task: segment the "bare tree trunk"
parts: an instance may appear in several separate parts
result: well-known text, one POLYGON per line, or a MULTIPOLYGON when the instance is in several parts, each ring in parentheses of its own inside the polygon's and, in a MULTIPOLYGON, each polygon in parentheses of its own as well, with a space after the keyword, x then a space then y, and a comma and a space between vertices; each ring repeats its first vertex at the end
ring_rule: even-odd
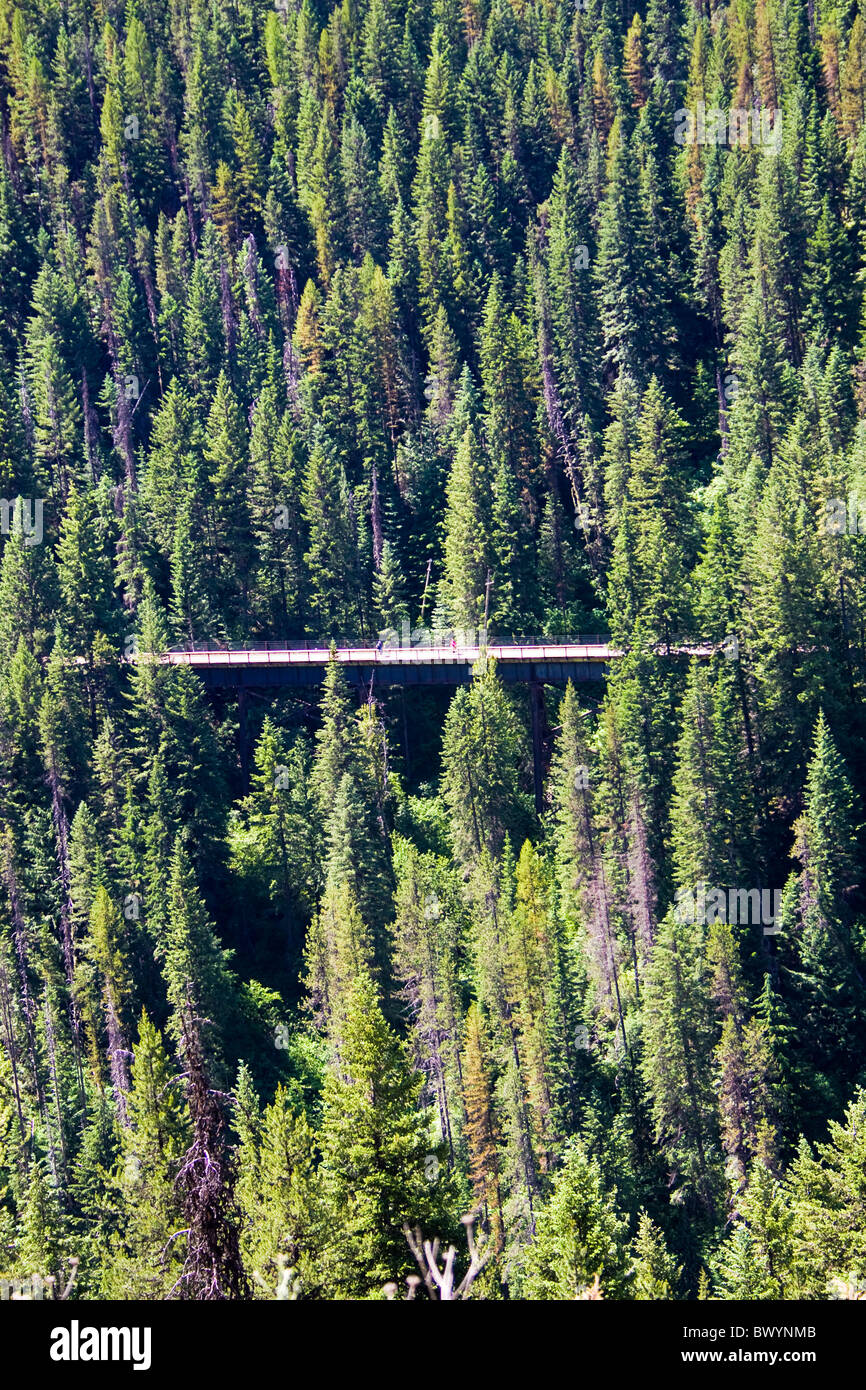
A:
POLYGON ((3 877, 9 899, 13 938, 19 985, 19 998, 25 1029, 33 1085, 40 1117, 45 1121, 45 1099, 39 1072, 35 1027, 36 1007, 29 985, 29 963, 25 923, 20 908, 15 871, 10 841, 8 837, 4 849, 3 877))
POLYGON ((57 1074, 56 1055, 56 1045, 54 1025, 48 994, 47 982, 44 991, 44 1015, 46 1044, 57 1122, 58 1144, 64 1176, 68 1179, 66 1143, 63 1128, 63 1121, 57 1074))
POLYGON ((11 994, 8 977, 5 966, 0 963, 0 1018, 12 1075, 12 1079, 20 1137, 23 1143, 25 1136, 25 1130, 18 1075, 18 1051, 14 1031, 11 994))
POLYGON ((71 880, 68 845, 68 824, 53 745, 49 751, 50 761, 48 775, 52 798, 52 815, 55 831, 60 887, 60 912, 61 940, 66 978, 68 987, 68 1009, 77 1073, 80 1101, 86 1116, 86 1098, 81 1057, 81 1020, 75 989, 75 956, 72 921, 71 880))
POLYGON ((128 1052, 118 1016, 113 993, 110 984, 106 980, 104 992, 104 998, 108 1043, 109 1064, 113 1090, 120 1124, 125 1128, 129 1125, 126 1103, 126 1096, 129 1090, 129 1079, 126 1061, 128 1052))

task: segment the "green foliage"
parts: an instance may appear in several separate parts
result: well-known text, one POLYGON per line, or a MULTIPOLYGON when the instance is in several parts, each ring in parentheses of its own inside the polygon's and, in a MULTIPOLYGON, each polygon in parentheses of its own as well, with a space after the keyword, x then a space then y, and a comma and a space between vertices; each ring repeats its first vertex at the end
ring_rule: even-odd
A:
POLYGON ((0 24, 0 1257, 13 1272, 79 1273, 73 1298, 377 1298, 415 1273, 403 1224, 464 1252, 459 1223, 472 1212, 489 1259, 471 1297, 576 1298, 594 1283, 604 1298, 826 1298, 839 1281, 863 1280, 862 1156, 866 953, 863 811, 866 627, 864 309, 866 238, 866 25, 855 3, 710 6, 469 0, 108 5, 3 0, 0 24), (180 663, 170 648, 376 645, 385 647, 359 675, 333 652, 320 692, 237 655, 221 687, 205 654, 180 663), (609 659, 561 693, 559 665, 547 657, 517 672, 488 655, 497 638, 580 638, 590 628, 611 634, 609 659), (773 924, 690 920, 681 903, 712 888, 741 897, 782 894, 773 924), (447 645, 480 647, 472 673, 431 661, 428 688, 390 683, 406 646, 447 645), (749 130, 681 144, 683 110, 749 111, 749 130))
POLYGON ((324 1261, 336 1296, 360 1296, 408 1271, 410 1258, 401 1228, 410 1219, 428 1227, 442 1211, 445 1183, 427 1178, 426 1156, 432 1151, 427 1118, 416 1109, 419 1081, 412 1073, 403 1046, 383 1018, 372 979, 363 969, 349 990, 345 1031, 338 1057, 329 1071, 324 1088, 322 1129, 323 1181, 333 1220, 324 1261))
POLYGON ((586 1156, 578 1143, 569 1149, 548 1201, 538 1214, 535 1238, 526 1258, 525 1271, 525 1296, 531 1299, 574 1299, 598 1277, 600 1285, 613 1297, 625 1297, 628 1283, 624 1243, 626 1223, 617 1213, 612 1196, 604 1191, 598 1166, 586 1156))

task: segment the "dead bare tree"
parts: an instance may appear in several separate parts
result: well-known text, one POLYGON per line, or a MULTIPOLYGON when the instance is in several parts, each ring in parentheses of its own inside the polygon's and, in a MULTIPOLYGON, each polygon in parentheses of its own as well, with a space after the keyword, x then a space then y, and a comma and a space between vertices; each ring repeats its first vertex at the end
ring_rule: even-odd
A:
POLYGON ((301 1281, 294 1267, 289 1265, 288 1255, 282 1253, 275 1256, 275 1262, 279 1272, 276 1287, 269 1285, 258 1270, 253 1271, 253 1281, 265 1291, 270 1299, 277 1301, 295 1301, 300 1298, 301 1290, 301 1281))
MULTIPOLYGON (((481 1249, 475 1244, 474 1225, 476 1216, 474 1212, 461 1217, 466 1232, 470 1263, 460 1282, 455 1286, 456 1246, 447 1247, 440 1267, 440 1243, 438 1237, 431 1241, 423 1239, 420 1227, 413 1230, 405 1223, 403 1228, 409 1247, 421 1272, 421 1277, 411 1274, 406 1280, 408 1290, 404 1301, 414 1300, 419 1287, 423 1282, 431 1301, 454 1301, 468 1299, 473 1284, 492 1256, 492 1248, 481 1249)), ((397 1296, 397 1284, 389 1283, 383 1288, 387 1299, 392 1300, 397 1296)))
POLYGON ((193 1138, 175 1182, 182 1199, 186 1221, 187 1252, 182 1274, 168 1296, 200 1300, 220 1300, 246 1297, 249 1290, 239 1250, 238 1219, 234 1196, 235 1166, 228 1146, 221 1098, 209 1084, 200 1035, 202 1020, 196 1016, 189 996, 182 1014, 182 1048, 188 1102, 193 1123, 193 1138))

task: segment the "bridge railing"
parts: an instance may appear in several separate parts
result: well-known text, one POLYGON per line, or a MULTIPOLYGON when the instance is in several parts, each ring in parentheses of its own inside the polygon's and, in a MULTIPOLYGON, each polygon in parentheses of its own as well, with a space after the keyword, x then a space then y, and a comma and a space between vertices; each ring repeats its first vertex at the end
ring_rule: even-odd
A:
MULTIPOLYGON (((282 639, 229 641, 214 639, 193 643, 174 643, 168 650, 174 653, 206 653, 251 651, 260 652, 306 652, 327 650, 333 645, 339 650, 376 650, 378 637, 354 635, 350 637, 330 637, 319 639, 282 639)), ((545 635, 519 635, 487 633, 487 648, 508 647, 514 649, 575 646, 608 646, 611 642, 610 634, 545 635)), ((431 641, 385 642, 381 651, 420 650, 430 646, 445 648, 450 647, 453 637, 459 647, 475 649, 478 645, 477 641, 466 642, 461 631, 444 630, 433 633, 425 632, 431 641)))

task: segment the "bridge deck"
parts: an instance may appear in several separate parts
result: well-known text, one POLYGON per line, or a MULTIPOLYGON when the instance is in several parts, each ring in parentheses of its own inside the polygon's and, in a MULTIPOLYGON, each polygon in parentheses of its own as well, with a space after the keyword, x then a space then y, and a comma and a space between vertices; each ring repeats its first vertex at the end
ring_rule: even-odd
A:
MULTIPOLYGON (((331 655, 329 647, 273 648, 263 649, 253 648, 236 650, 223 648, 170 650, 162 658, 172 664, 186 664, 194 666, 303 665, 327 665, 331 655)), ((413 665, 474 663, 486 650, 477 646, 419 646, 412 647, 352 647, 336 648, 335 657, 340 664, 353 665, 407 664, 413 665)), ((564 644, 527 646, 508 644, 487 646, 486 654, 499 662, 571 661, 575 660, 606 661, 621 655, 621 651, 608 645, 564 644)))
MULTIPOLYGON (((400 647, 336 647, 334 657, 340 665, 353 669, 360 680, 375 679, 384 684, 460 684, 469 680, 474 663, 485 654, 495 659, 500 677, 507 682, 526 681, 602 680, 609 662, 622 657, 622 650, 605 643, 493 644, 484 647, 460 645, 400 647)), ((240 686, 319 683, 333 654, 328 647, 272 647, 236 649, 225 648, 170 650, 160 660, 173 665, 187 665, 199 671, 208 684, 240 686)), ((671 654, 707 657, 716 649, 703 644, 671 648, 671 654)))

